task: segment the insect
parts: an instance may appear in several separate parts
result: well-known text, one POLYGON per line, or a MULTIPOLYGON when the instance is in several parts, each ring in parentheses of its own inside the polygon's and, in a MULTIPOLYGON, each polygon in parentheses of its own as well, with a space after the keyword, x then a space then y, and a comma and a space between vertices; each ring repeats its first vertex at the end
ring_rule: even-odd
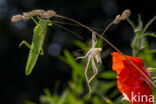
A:
MULTIPOLYGON (((34 29, 33 30, 33 37, 31 45, 25 41, 22 41, 19 46, 20 48, 23 44, 25 45, 29 48, 30 48, 29 54, 26 67, 25 73, 27 76, 30 75, 35 65, 39 55, 43 55, 44 53, 42 48, 44 41, 47 31, 47 27, 50 26, 52 26, 52 22, 48 19, 52 17, 57 17, 57 15, 55 11, 51 10, 47 10, 47 11, 41 9, 37 9, 29 12, 24 12, 22 16, 22 14, 18 14, 12 17, 11 21, 13 22, 17 22, 21 20, 28 21, 26 20, 32 19, 35 23, 36 25, 34 29), (37 17, 39 21, 39 22, 36 21, 33 17, 33 16, 37 16, 37 17)), ((71 32, 71 31, 58 25, 60 27, 70 32, 71 32)), ((75 33, 73 33, 77 36, 82 39, 82 37, 81 37, 75 33)), ((54 25, 56 25, 55 22, 54 25)))
POLYGON ((33 31, 33 39, 31 45, 26 42, 27 41, 22 41, 19 46, 21 47, 23 44, 30 48, 29 54, 26 67, 26 75, 30 75, 30 74, 36 63, 37 59, 40 53, 40 55, 41 55, 45 54, 44 53, 42 48, 44 41, 47 31, 47 26, 52 26, 52 24, 48 21, 41 18, 39 18, 39 22, 38 23, 36 22, 35 21, 36 25, 36 26, 33 31))
POLYGON ((98 61, 96 62, 101 64, 102 62, 100 55, 100 53, 102 50, 102 48, 97 48, 95 47, 97 43, 96 34, 95 36, 94 32, 92 32, 92 46, 90 50, 88 51, 86 55, 81 57, 77 57, 76 60, 78 59, 82 59, 88 57, 87 66, 86 64, 85 72, 86 82, 87 80, 89 90, 89 94, 91 94, 91 90, 90 83, 93 79, 98 73, 97 66, 96 68, 95 60, 98 61), (90 80, 87 76, 88 68, 90 61, 91 61, 93 72, 94 73, 91 77, 90 80))
MULTIPOLYGON (((22 19, 25 20, 27 20, 31 18, 35 23, 36 25, 34 29, 33 30, 33 37, 31 45, 25 41, 24 40, 20 43, 19 47, 20 47, 24 44, 25 45, 29 48, 30 48, 29 54, 26 67, 25 73, 27 76, 30 75, 35 65, 39 55, 43 55, 44 53, 42 48, 44 41, 47 31, 47 27, 50 26, 52 26, 52 24, 50 20, 48 19, 44 19, 37 16, 37 17, 39 20, 39 22, 37 22, 32 16, 40 15, 42 14, 38 14, 42 12, 38 12, 36 9, 36 11, 28 12, 29 13, 24 13, 23 17, 22 15, 16 15, 19 18, 17 18, 14 16, 12 19, 13 23, 14 22, 18 21, 22 19), (14 20, 16 21, 13 21, 14 20)), ((49 12, 44 12, 47 13, 49 12)))

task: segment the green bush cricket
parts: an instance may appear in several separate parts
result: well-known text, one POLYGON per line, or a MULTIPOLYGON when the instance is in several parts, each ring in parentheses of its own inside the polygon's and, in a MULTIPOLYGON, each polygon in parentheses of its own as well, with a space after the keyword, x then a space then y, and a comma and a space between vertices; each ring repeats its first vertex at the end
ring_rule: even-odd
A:
POLYGON ((31 18, 36 24, 35 28, 33 30, 33 37, 31 45, 25 41, 22 41, 19 46, 20 48, 23 44, 25 45, 29 48, 30 48, 29 54, 26 67, 25 73, 27 76, 30 75, 35 65, 39 55, 43 55, 44 53, 42 48, 44 41, 47 31, 48 26, 52 26, 52 24, 50 20, 48 18, 50 17, 47 17, 48 12, 43 11, 42 10, 42 15, 41 12, 41 10, 34 10, 34 11, 26 13, 22 13, 25 15, 21 16, 23 15, 16 15, 17 17, 14 16, 12 19, 12 22, 16 22, 23 19, 24 20, 29 20, 31 18), (39 22, 38 22, 31 16, 37 16, 38 20, 39 18, 39 22), (41 15, 41 17, 42 17, 43 14, 44 19, 39 17, 36 15, 41 15), (44 15, 45 13, 47 15, 44 15), (44 12, 44 14, 43 13, 44 12))
MULTIPOLYGON (((25 73, 27 76, 30 75, 36 63, 37 59, 39 55, 43 55, 44 53, 42 48, 44 41, 47 31, 47 27, 50 26, 52 26, 52 22, 48 19, 52 17, 56 17, 58 16, 55 11, 51 10, 43 11, 45 10, 38 9, 36 10, 35 10, 28 12, 24 12, 23 15, 19 14, 16 15, 12 17, 12 22, 16 22, 22 20, 26 21, 30 19, 32 19, 36 24, 35 28, 33 30, 33 37, 31 45, 25 41, 22 41, 19 46, 20 48, 23 44, 25 45, 29 48, 30 48, 29 54, 26 67, 25 73), (39 22, 36 21, 33 17, 33 16, 37 16, 37 17, 39 20, 39 22)), ((66 30, 70 32, 71 32, 70 30, 63 28, 66 30)), ((77 36, 82 39, 81 37, 74 33, 77 36)), ((58 26, 60 27, 59 24, 58 26)))
POLYGON ((30 48, 29 54, 26 67, 25 73, 26 75, 30 75, 30 74, 36 63, 37 59, 40 53, 40 55, 43 55, 44 54, 43 51, 42 47, 44 42, 45 37, 47 32, 47 26, 52 26, 52 24, 50 24, 48 20, 45 20, 41 18, 39 18, 39 23, 34 22, 36 23, 36 25, 33 31, 33 39, 31 45, 26 42, 27 41, 22 41, 20 44, 20 48, 22 44, 24 44, 28 47, 30 48))

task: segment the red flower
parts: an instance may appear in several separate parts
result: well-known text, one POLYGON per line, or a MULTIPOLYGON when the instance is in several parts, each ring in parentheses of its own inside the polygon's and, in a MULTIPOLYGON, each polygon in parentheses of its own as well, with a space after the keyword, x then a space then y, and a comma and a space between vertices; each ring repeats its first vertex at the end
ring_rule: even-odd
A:
MULTIPOLYGON (((120 91, 124 97, 124 99, 128 100, 130 103, 131 104, 153 104, 154 100, 154 97, 152 93, 152 85, 137 69, 127 60, 119 53, 118 52, 114 52, 112 53, 111 53, 113 60, 112 69, 117 72, 118 76, 117 77, 117 86, 120 91)), ((141 59, 137 57, 127 56, 126 54, 126 57, 132 61, 137 67, 141 69, 144 74, 146 74, 151 80, 150 74, 146 69, 141 59)))

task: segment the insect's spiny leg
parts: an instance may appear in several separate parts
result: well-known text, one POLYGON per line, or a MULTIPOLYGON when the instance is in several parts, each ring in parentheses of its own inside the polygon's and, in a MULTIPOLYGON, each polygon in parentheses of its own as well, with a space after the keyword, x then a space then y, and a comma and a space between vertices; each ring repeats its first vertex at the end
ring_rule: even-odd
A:
POLYGON ((88 83, 89 81, 89 85, 90 83, 98 73, 98 71, 96 67, 94 59, 90 60, 92 61, 92 66, 94 74, 89 80, 88 83))
POLYGON ((91 55, 88 56, 88 60, 85 70, 85 76, 89 90, 89 94, 91 94, 91 87, 90 87, 87 75, 89 63, 90 63, 91 55))

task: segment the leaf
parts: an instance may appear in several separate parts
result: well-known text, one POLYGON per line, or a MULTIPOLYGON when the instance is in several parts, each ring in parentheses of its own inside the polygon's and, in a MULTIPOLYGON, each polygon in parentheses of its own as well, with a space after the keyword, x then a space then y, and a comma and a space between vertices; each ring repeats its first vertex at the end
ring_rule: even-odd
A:
POLYGON ((124 104, 131 104, 126 100, 125 100, 121 103, 124 104))
POLYGON ((135 28, 135 25, 133 23, 130 19, 127 19, 128 23, 130 24, 134 31, 135 28))
POLYGON ((86 48, 87 46, 84 42, 77 40, 76 41, 75 39, 74 44, 80 48, 86 48))
POLYGON ((138 27, 141 32, 142 30, 143 25, 140 13, 138 16, 138 27))
POLYGON ((156 76, 154 76, 153 78, 152 76, 152 80, 156 80, 156 76))
POLYGON ((146 33, 145 36, 148 36, 156 38, 156 34, 152 33, 146 33))
MULTIPOLYGON (((155 99, 156 97, 156 88, 154 86, 152 89, 154 97, 155 99)), ((154 104, 156 104, 156 100, 154 100, 154 104)))
POLYGON ((100 97, 95 96, 93 99, 94 104, 103 104, 102 100, 100 99, 98 98, 100 97))
MULTIPOLYGON (((139 50, 140 50, 142 47, 144 47, 144 37, 143 37, 143 34, 141 32, 142 32, 142 28, 141 28, 142 26, 141 26, 141 23, 139 22, 139 24, 140 26, 137 27, 137 28, 135 29, 135 31, 134 31, 135 35, 131 44, 131 46, 133 50, 133 56, 136 56, 139 50)), ((141 17, 140 17, 141 18, 141 17)), ((140 21, 140 20, 139 21, 140 21)))
POLYGON ((156 16, 154 16, 145 26, 143 30, 143 33, 145 33, 149 26, 153 23, 156 18, 156 16))
POLYGON ((44 91, 44 93, 47 95, 45 96, 51 97, 52 97, 52 96, 49 89, 45 88, 44 91))
POLYGON ((30 101, 25 101, 25 104, 38 104, 30 101))
POLYGON ((110 71, 106 71, 108 72, 104 72, 98 76, 105 79, 116 79, 116 75, 117 76, 116 72, 110 71))
POLYGON ((66 58, 65 58, 68 63, 73 70, 73 75, 72 73, 73 79, 74 80, 76 80, 74 81, 78 80, 78 79, 77 75, 78 76, 82 78, 84 77, 83 72, 83 66, 77 63, 76 61, 68 50, 66 50, 65 49, 64 54, 66 58))
POLYGON ((150 68, 147 68, 148 71, 156 71, 156 68, 148 67, 150 68))
POLYGON ((103 45, 103 41, 100 37, 97 42, 96 46, 101 48, 103 45))
POLYGON ((112 98, 116 97, 119 93, 119 91, 120 90, 116 89, 114 90, 110 93, 109 97, 112 98))
POLYGON ((152 49, 151 51, 150 49, 150 53, 156 53, 156 49, 152 49))
POLYGON ((100 89, 98 90, 102 91, 106 91, 115 86, 116 86, 116 81, 111 81, 113 82, 109 82, 100 87, 100 89))
POLYGON ((65 92, 64 91, 62 95, 59 99, 59 100, 58 104, 64 104, 66 100, 67 96, 67 93, 65 92))
POLYGON ((152 76, 156 76, 156 71, 150 71, 151 75, 152 76))

